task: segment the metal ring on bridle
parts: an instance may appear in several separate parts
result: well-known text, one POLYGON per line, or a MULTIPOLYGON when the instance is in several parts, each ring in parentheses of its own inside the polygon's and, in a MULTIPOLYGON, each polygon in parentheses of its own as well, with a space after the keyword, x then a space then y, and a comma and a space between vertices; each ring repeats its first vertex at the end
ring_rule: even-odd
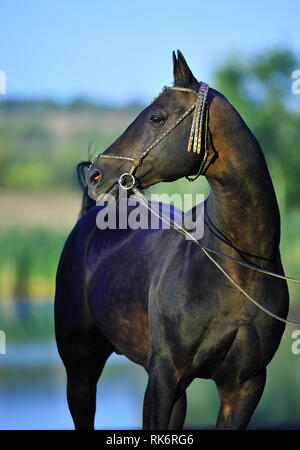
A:
POLYGON ((135 183, 135 178, 132 174, 128 173, 123 173, 120 177, 118 181, 119 184, 122 189, 127 190, 132 189, 134 187, 135 183), (131 179, 131 184, 129 185, 125 184, 122 184, 124 178, 127 177, 128 175, 131 179))

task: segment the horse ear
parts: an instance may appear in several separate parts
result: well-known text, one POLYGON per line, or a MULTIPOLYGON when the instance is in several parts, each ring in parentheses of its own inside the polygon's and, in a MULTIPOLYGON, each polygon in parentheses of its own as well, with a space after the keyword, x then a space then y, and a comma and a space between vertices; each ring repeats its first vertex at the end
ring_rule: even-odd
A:
POLYGON ((187 63, 182 53, 177 49, 177 57, 173 50, 173 64, 174 82, 174 86, 191 88, 196 90, 199 88, 199 84, 197 80, 194 76, 187 63))

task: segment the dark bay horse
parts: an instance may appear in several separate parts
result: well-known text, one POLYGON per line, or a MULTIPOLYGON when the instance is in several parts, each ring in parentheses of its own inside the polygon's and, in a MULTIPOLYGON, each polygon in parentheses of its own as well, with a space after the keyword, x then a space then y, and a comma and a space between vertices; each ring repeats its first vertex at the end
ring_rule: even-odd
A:
MULTIPOLYGON (((149 376, 144 399, 143 424, 144 429, 179 429, 183 427, 186 408, 186 389, 195 377, 214 379, 220 398, 220 408, 217 420, 217 429, 245 429, 262 395, 266 379, 266 368, 278 348, 284 329, 284 324, 267 315, 251 303, 225 278, 192 241, 186 240, 174 230, 128 229, 97 229, 96 217, 102 206, 95 206, 83 214, 71 233, 64 247, 58 267, 55 304, 55 322, 57 345, 67 373, 67 399, 76 429, 92 429, 94 424, 96 385, 108 357, 115 351, 144 367, 149 376)), ((162 181, 172 181, 185 176, 199 175, 199 166, 212 190, 205 202, 205 227, 201 243, 226 255, 246 261, 272 271, 283 274, 279 249, 280 233, 280 216, 272 183, 262 151, 257 141, 235 109, 223 95, 210 87, 206 100, 207 134, 203 152, 186 151, 196 110, 192 109, 201 86, 190 70, 180 51, 174 55, 174 88, 165 89, 105 152, 108 157, 99 157, 93 163, 87 178, 90 197, 94 199, 108 192, 115 194, 119 178, 125 173, 133 173, 136 185, 143 189, 162 181)), ((274 313, 283 317, 287 317, 289 300, 286 281, 269 277, 223 259, 215 258, 243 288, 274 313)))

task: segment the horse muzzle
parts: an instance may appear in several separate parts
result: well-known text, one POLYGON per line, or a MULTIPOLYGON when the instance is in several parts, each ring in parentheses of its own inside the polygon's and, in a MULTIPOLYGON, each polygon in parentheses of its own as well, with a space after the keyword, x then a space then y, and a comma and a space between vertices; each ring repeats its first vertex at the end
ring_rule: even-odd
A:
POLYGON ((97 168, 95 168, 89 172, 88 173, 86 179, 87 184, 88 188, 88 194, 93 200, 97 200, 98 198, 102 193, 106 193, 111 189, 107 189, 106 192, 105 191, 105 187, 103 181, 103 177, 101 171, 97 168))

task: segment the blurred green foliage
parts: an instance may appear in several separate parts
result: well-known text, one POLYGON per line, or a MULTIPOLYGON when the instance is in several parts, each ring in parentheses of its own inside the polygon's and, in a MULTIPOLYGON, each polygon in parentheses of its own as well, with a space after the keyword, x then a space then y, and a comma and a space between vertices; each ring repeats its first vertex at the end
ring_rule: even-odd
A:
POLYGON ((8 228, 0 228, 0 239, 1 243, 0 262, 0 271, 4 264, 8 262, 12 263, 17 259, 26 258, 30 263, 30 272, 43 277, 53 277, 53 267, 57 262, 65 240, 65 234, 54 230, 36 227, 37 228, 22 229, 15 227, 8 228))
MULTIPOLYGON (((78 162, 89 159, 109 146, 131 122, 144 106, 135 104, 119 108, 100 105, 84 99, 76 99, 67 104, 59 104, 50 100, 38 101, 7 100, 2 96, 0 103, 0 188, 3 194, 7 189, 17 192, 37 190, 41 192, 77 189, 75 169, 78 162)), ((280 205, 282 224, 281 252, 286 274, 300 278, 300 185, 298 181, 300 170, 300 115, 299 110, 300 96, 293 95, 291 89, 291 73, 300 67, 300 62, 289 49, 275 49, 246 58, 240 55, 233 55, 225 59, 215 71, 211 86, 222 92, 239 112, 260 143, 265 154, 280 205)), ((0 299, 10 296, 9 309, 1 308, 0 325, 6 332, 11 343, 54 338, 53 319, 53 299, 56 268, 67 233, 63 230, 37 226, 3 225, 0 220, 0 299), (35 303, 34 296, 40 296, 49 306, 35 303)), ((266 390, 253 418, 253 423, 300 422, 299 400, 300 384, 298 375, 299 371, 300 357, 291 353, 291 330, 287 329, 280 348, 271 363, 266 390)), ((195 380, 188 390, 188 410, 187 427, 215 425, 219 402, 215 387, 210 380, 195 380)), ((163 183, 152 188, 153 192, 208 194, 209 188, 204 178, 193 184, 183 179, 172 183, 163 183)), ((300 292, 297 286, 290 284, 291 303, 290 318, 297 321, 300 316, 300 292)), ((146 375, 142 373, 141 379, 144 384, 146 375)))
POLYGON ((291 76, 293 71, 300 67, 300 62, 296 55, 287 49, 274 49, 261 54, 257 54, 251 58, 244 58, 239 55, 231 56, 215 71, 215 87, 224 94, 239 112, 260 143, 266 158, 283 208, 299 207, 300 185, 299 181, 300 165, 300 97, 292 93, 292 81, 291 76))
MULTIPOLYGON (((78 187, 75 171, 78 162, 89 159, 109 146, 131 122, 143 107, 137 104, 120 107, 105 106, 85 99, 76 99, 63 105, 49 100, 40 101, 7 99, 3 96, 0 102, 0 188, 2 192, 8 189, 18 191, 26 191, 73 190, 78 187)), ((247 58, 240 55, 228 56, 216 69, 210 84, 224 94, 237 109, 261 144, 272 176, 280 207, 283 225, 287 224, 293 216, 293 228, 290 232, 296 249, 298 240, 298 215, 292 212, 299 206, 300 190, 299 176, 300 166, 299 146, 300 142, 300 115, 299 108, 300 96, 293 95, 291 88, 292 82, 291 74, 300 64, 295 54, 287 49, 274 49, 247 58)), ((62 236, 53 237, 52 232, 45 229, 42 236, 34 227, 31 231, 17 230, 0 230, 4 250, 2 260, 0 254, 0 275, 4 266, 20 259, 18 255, 32 255, 29 272, 40 278, 42 270, 44 278, 52 276, 57 263, 58 248, 62 245, 62 236), (41 251, 48 252, 49 258, 42 258, 41 251)), ((187 183, 184 179, 171 183, 162 183, 152 188, 153 192, 208 194, 209 188, 204 178, 194 183, 187 183)))
POLYGON ((0 103, 0 165, 1 169, 0 188, 48 190, 52 188, 73 189, 76 185, 75 168, 78 162, 89 159, 96 153, 100 153, 111 144, 114 140, 133 119, 142 108, 140 105, 133 104, 125 107, 111 108, 98 105, 91 102, 80 100, 75 100, 65 105, 47 101, 30 101, 8 100, 3 99, 0 103))
MULTIPOLYGON (((54 188, 74 189, 76 184, 75 167, 78 162, 89 158, 107 148, 143 108, 143 105, 134 104, 122 107, 113 107, 105 106, 83 99, 76 99, 66 104, 59 104, 49 100, 37 101, 5 100, 4 96, 0 102, 0 165, 1 169, 0 188, 21 189, 37 189, 42 190, 54 188)), ((291 73, 300 66, 300 61, 289 49, 275 49, 247 58, 233 54, 217 67, 210 84, 224 94, 239 112, 261 144, 274 180, 281 205, 284 209, 299 205, 300 185, 297 178, 300 171, 299 145, 300 141, 300 97, 293 94, 291 88, 292 84, 291 73)), ((166 189, 175 192, 175 186, 166 189)), ((187 184, 183 189, 189 191, 187 184)))
MULTIPOLYGON (((124 130, 142 109, 143 105, 133 104, 121 107, 104 106, 85 99, 79 98, 63 105, 50 100, 25 100, 7 99, 3 96, 0 102, 0 188, 3 193, 6 189, 20 191, 78 190, 75 168, 78 162, 89 159, 109 146, 124 130)), ((293 95, 291 88, 292 82, 291 74, 300 64, 295 54, 287 49, 274 49, 247 58, 240 55, 229 56, 217 67, 210 84, 224 94, 239 112, 261 144, 272 176, 281 211, 283 236, 282 253, 287 247, 293 255, 299 254, 292 249, 299 249, 298 231, 300 222, 299 214, 295 214, 295 208, 299 208, 300 186, 298 179, 300 171, 299 147, 300 143, 300 96, 293 95), (283 235, 288 226, 290 238, 283 235)), ((0 277, 12 283, 26 255, 28 279, 53 280, 61 247, 66 236, 61 232, 48 229, 38 230, 34 225, 32 229, 5 228, 1 227, 0 238, 3 251, 0 255, 0 277)), ((202 176, 196 183, 187 183, 185 179, 170 183, 162 183, 149 189, 155 192, 208 194, 209 186, 202 176)), ((291 268, 293 274, 300 272, 299 258, 294 256, 291 268)))
POLYGON ((0 298, 8 296, 18 299, 18 297, 34 295, 35 296, 52 296, 54 292, 54 288, 56 269, 58 262, 66 237, 64 232, 47 228, 35 227, 23 228, 12 226, 10 227, 0 227, 0 240, 1 244, 0 261, 0 298))

